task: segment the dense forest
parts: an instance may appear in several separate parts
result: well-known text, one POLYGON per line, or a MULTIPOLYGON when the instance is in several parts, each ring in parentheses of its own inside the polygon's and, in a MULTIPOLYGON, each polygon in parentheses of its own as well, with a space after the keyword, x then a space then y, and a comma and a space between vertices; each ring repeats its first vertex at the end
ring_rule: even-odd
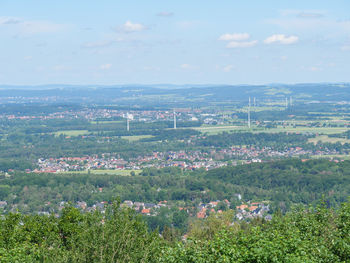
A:
POLYGON ((0 222, 0 262, 7 262, 177 262, 310 262, 325 263, 347 262, 350 257, 350 203, 345 203, 337 210, 327 208, 324 202, 315 207, 297 208, 283 216, 278 213, 271 221, 255 220, 248 224, 244 222, 232 224, 232 215, 225 213, 218 217, 211 216, 206 219, 193 222, 185 239, 178 241, 174 236, 173 230, 167 228, 159 236, 157 232, 150 232, 145 224, 133 210, 120 207, 120 203, 117 201, 107 207, 106 213, 82 213, 77 209, 68 206, 61 211, 60 217, 24 215, 18 213, 5 215, 0 222))
POLYGON ((246 132, 238 133, 232 133, 225 132, 215 135, 209 135, 204 139, 198 140, 197 144, 201 146, 227 147, 234 146, 243 146, 266 147, 275 147, 276 149, 280 147, 290 147, 303 146, 307 143, 308 139, 312 137, 312 135, 297 134, 293 133, 289 134, 283 133, 260 133, 254 134, 246 132))

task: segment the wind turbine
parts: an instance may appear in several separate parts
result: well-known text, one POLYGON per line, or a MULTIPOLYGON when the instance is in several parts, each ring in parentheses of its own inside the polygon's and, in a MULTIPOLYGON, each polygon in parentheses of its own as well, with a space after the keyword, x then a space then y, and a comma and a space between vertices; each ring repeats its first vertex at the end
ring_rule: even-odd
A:
POLYGON ((128 131, 130 130, 130 122, 129 124, 130 120, 134 119, 133 118, 133 115, 128 113, 126 115, 127 132, 128 131))
POLYGON ((248 112, 248 128, 252 127, 251 126, 251 122, 250 124, 251 121, 250 118, 250 114, 251 102, 251 98, 249 97, 248 112))

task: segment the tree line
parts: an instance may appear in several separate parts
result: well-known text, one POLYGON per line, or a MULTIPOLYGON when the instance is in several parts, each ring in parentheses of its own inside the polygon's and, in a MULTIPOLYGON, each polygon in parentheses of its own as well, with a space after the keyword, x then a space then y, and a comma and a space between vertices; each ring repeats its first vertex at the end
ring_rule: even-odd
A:
POLYGON ((285 215, 276 214, 271 221, 257 219, 249 223, 241 222, 233 222, 232 214, 225 213, 215 217, 211 216, 206 219, 194 222, 183 241, 174 238, 174 233, 172 229, 165 229, 160 236, 156 231, 149 231, 145 223, 133 210, 121 207, 117 201, 107 207, 106 212, 83 213, 72 207, 68 206, 62 210, 59 217, 51 216, 23 215, 18 213, 5 215, 0 222, 0 262, 7 262, 175 262, 303 262, 328 263, 347 262, 350 257, 350 202, 344 203, 338 210, 330 209, 322 202, 317 207, 297 208, 285 215))

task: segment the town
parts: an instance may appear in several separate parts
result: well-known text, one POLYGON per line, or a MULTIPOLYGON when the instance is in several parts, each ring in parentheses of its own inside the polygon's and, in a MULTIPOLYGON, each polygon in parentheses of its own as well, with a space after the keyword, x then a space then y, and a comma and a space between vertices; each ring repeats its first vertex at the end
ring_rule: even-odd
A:
POLYGON ((112 153, 101 154, 101 156, 96 155, 80 157, 67 157, 43 159, 39 159, 37 163, 38 168, 32 171, 26 170, 27 172, 44 173, 55 173, 81 171, 100 170, 102 174, 104 170, 123 170, 128 171, 141 170, 145 168, 153 167, 158 169, 166 167, 178 167, 191 170, 202 168, 207 170, 222 167, 228 165, 247 164, 267 160, 285 158, 289 158, 301 156, 333 156, 339 153, 335 150, 305 150, 301 147, 292 147, 282 152, 272 149, 268 147, 260 149, 256 147, 229 147, 231 148, 217 150, 213 149, 208 152, 199 151, 155 152, 151 155, 141 156, 127 160, 120 158, 112 153))

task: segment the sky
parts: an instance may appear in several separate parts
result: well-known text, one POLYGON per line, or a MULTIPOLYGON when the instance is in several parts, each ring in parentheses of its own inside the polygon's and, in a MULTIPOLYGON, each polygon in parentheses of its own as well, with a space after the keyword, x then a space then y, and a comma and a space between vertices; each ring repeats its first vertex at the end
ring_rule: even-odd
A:
POLYGON ((69 84, 105 85, 122 84, 253 84, 323 82, 350 82, 350 0, 248 0, 244 1, 224 0, 147 0, 132 0, 128 1, 110 0, 61 0, 57 1, 37 0, 0 0, 0 84, 16 85, 69 84))

